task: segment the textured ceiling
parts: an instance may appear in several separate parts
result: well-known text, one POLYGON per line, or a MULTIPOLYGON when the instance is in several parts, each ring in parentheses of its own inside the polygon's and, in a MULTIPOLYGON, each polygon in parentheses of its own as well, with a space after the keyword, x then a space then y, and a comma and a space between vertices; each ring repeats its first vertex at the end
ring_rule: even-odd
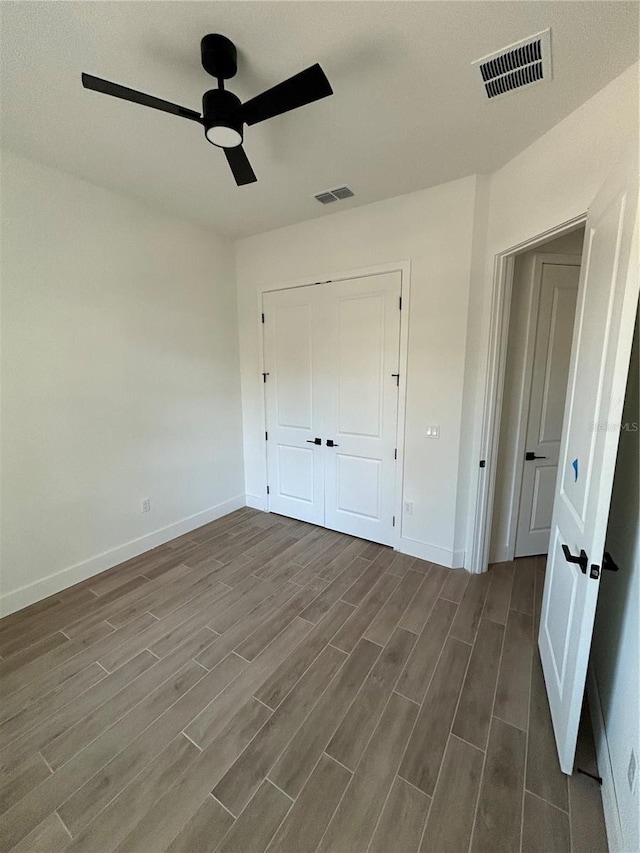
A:
POLYGON ((442 183, 472 173, 493 171, 522 150, 634 62, 638 54, 638 3, 620 2, 167 2, 2 2, 1 128, 3 145, 19 153, 216 229, 234 238, 442 183), (258 176, 258 183, 236 188, 222 153, 207 143, 197 124, 82 89, 79 74, 86 71, 200 111, 202 92, 216 85, 200 66, 199 40, 207 32, 222 32, 238 45, 239 73, 227 86, 244 100, 319 60, 335 89, 332 97, 246 130, 245 147, 258 176), (485 99, 470 66, 472 60, 551 26, 554 80, 490 102, 485 99), (311 198, 316 192, 347 183, 356 191, 356 197, 324 208, 311 198))

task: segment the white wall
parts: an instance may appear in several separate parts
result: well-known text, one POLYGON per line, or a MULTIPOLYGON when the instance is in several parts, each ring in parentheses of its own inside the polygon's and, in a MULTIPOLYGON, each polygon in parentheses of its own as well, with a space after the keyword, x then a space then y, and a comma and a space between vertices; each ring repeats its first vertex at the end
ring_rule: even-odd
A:
POLYGON ((353 209, 245 239, 237 242, 237 274, 241 351, 246 487, 250 503, 264 505, 266 490, 262 384, 260 360, 259 292, 311 279, 326 280, 350 270, 408 260, 411 264, 411 300, 402 307, 410 312, 405 446, 404 499, 413 502, 413 515, 403 517, 402 550, 447 565, 462 565, 463 555, 455 546, 465 347, 477 179, 470 177, 412 194, 353 209), (440 440, 426 439, 425 426, 440 424, 440 440))
MULTIPOLYGON (((496 256, 585 213, 611 168, 629 144, 637 141, 638 111, 638 67, 637 63, 617 78, 493 175, 490 180, 487 233, 483 276, 473 281, 481 290, 481 294, 472 291, 471 299, 477 307, 470 319, 467 343, 467 357, 476 370, 468 371, 464 397, 474 400, 464 424, 472 436, 462 433, 463 465, 478 471, 478 460, 487 454, 482 441, 482 419, 490 343, 490 322, 496 256)), ((472 551, 479 478, 475 477, 469 484, 468 524, 465 548, 468 560, 472 551)), ((489 470, 488 466, 478 476, 485 477, 489 470)))
POLYGON ((604 572, 601 580, 592 649, 591 666, 596 679, 599 708, 592 708, 592 716, 597 717, 602 711, 603 731, 597 733, 599 767, 604 779, 603 794, 606 805, 607 827, 612 851, 636 851, 640 849, 640 610, 640 331, 637 320, 625 401, 606 544, 607 548, 620 568, 618 574, 604 572), (636 775, 633 792, 628 784, 627 771, 632 748, 636 757, 636 775), (619 816, 620 845, 617 849, 611 842, 616 836, 615 816, 619 816))
POLYGON ((1 612, 14 610, 244 504, 237 329, 233 244, 191 224, 156 212, 106 190, 5 152, 2 158, 2 443, 1 612), (141 514, 140 499, 150 497, 152 512, 141 514))

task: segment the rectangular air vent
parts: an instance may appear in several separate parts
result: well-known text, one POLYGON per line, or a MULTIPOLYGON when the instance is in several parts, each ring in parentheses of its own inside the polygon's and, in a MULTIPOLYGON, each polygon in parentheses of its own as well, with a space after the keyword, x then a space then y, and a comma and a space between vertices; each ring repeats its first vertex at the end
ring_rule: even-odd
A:
POLYGON ((314 198, 322 204, 328 204, 335 201, 342 200, 353 197, 355 194, 348 186, 343 186, 329 191, 325 191, 315 195, 314 198))
POLYGON ((479 69, 479 79, 488 98, 492 99, 531 84, 548 81, 552 78, 550 28, 473 62, 472 67, 479 69))
POLYGON ((330 192, 323 192, 313 196, 316 200, 323 204, 328 204, 334 202, 339 199, 330 192))
POLYGON ((342 200, 349 198, 354 196, 354 192, 347 186, 343 186, 338 188, 331 190, 332 195, 334 195, 337 199, 342 200))

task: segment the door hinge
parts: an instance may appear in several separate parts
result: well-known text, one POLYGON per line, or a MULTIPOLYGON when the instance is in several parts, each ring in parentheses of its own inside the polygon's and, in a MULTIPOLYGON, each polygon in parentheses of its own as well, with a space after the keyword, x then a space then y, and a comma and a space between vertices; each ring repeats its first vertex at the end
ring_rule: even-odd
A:
POLYGON ((396 382, 397 386, 399 386, 399 382, 400 374, 398 373, 394 373, 390 375, 394 378, 396 378, 396 382))
POLYGON ((262 373, 263 377, 263 381, 265 384, 267 380, 267 376, 271 375, 267 372, 264 372, 262 373))
POLYGON ((400 295, 399 300, 399 309, 401 312, 402 308, 402 298, 400 295))
POLYGON ((266 488, 267 494, 268 496, 270 493, 270 488, 267 484, 267 490, 266 488))
POLYGON ((486 466, 486 460, 482 459, 481 461, 480 459, 479 466, 481 468, 485 468, 486 466))
POLYGON ((395 525, 396 519, 394 515, 392 521, 392 526, 395 527, 395 525))
POLYGON ((397 459, 397 449, 398 448, 394 449, 394 459, 398 460, 397 459))
POLYGON ((268 431, 265 431, 265 441, 268 441, 268 431))
POLYGON ((261 315, 261 321, 263 325, 265 322, 265 315, 263 312, 261 315))

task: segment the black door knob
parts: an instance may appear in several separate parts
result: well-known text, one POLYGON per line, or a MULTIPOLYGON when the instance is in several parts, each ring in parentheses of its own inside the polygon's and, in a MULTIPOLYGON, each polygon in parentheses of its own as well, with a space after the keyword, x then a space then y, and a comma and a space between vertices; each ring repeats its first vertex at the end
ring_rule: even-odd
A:
POLYGON ((537 459, 546 459, 547 457, 545 456, 537 455, 533 452, 529 451, 527 451, 525 455, 525 460, 530 461, 537 459))
POLYGON ((315 439, 311 440, 307 440, 307 443, 311 443, 316 445, 320 445, 323 443, 322 442, 321 438, 316 437, 315 439))
POLYGON ((331 447, 337 447, 340 445, 336 444, 333 440, 326 440, 326 446, 331 447))

